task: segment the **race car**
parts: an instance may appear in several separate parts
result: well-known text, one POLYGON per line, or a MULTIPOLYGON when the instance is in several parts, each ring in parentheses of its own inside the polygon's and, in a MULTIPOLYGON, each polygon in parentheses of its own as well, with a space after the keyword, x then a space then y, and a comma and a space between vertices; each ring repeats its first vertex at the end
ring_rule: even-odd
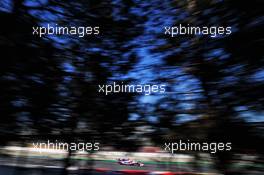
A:
POLYGON ((128 158, 120 158, 119 157, 118 162, 120 165, 135 166, 140 166, 140 167, 144 166, 144 164, 140 162, 135 161, 128 158))

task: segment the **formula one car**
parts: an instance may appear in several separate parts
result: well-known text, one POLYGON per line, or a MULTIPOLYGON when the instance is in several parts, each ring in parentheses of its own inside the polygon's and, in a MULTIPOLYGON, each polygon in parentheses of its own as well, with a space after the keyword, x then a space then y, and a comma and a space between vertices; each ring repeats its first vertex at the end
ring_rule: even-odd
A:
POLYGON ((120 158, 119 157, 118 162, 120 165, 135 166, 140 166, 140 167, 144 166, 144 164, 140 162, 135 161, 127 158, 120 158))

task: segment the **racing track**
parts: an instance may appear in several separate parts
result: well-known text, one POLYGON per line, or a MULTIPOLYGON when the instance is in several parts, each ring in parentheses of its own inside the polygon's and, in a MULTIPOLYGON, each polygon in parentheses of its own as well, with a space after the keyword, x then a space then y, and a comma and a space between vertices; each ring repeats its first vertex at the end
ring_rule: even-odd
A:
MULTIPOLYGON (((192 172, 194 167, 190 164, 183 163, 179 164, 159 164, 147 163, 143 162, 145 165, 142 167, 130 166, 120 165, 114 161, 93 161, 91 162, 87 160, 80 160, 71 162, 74 164, 70 168, 71 175, 78 174, 78 175, 95 174, 108 174, 112 175, 119 174, 114 172, 119 172, 124 170, 128 170, 153 171, 161 171, 182 172, 192 172), (92 166, 92 169, 98 171, 90 171, 92 166), (108 170, 112 171, 110 174, 108 170), (79 166, 82 169, 78 169, 79 166)), ((62 170, 63 165, 61 160, 48 160, 44 158, 43 159, 37 158, 18 158, 20 159, 10 157, 0 158, 0 175, 32 175, 30 174, 38 175, 42 175, 46 174, 53 175, 59 175, 62 170)), ((207 168, 206 168, 204 168, 203 172, 213 172, 207 168)))

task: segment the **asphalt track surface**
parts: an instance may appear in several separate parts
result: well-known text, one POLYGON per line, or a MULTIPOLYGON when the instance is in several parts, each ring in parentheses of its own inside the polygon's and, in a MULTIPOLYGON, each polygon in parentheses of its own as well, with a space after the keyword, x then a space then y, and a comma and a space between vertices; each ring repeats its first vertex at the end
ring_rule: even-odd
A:
MULTIPOLYGON (((143 167, 119 165, 116 161, 101 161, 73 160, 72 165, 69 170, 70 174, 75 175, 73 174, 80 175, 93 174, 97 175, 104 174, 115 175, 121 173, 115 173, 125 170, 129 170, 152 171, 160 171, 183 172, 192 172, 194 168, 191 164, 157 164, 145 164, 143 167), (95 170, 111 170, 111 172, 107 171, 93 171, 95 170)), ((0 175, 57 175, 61 175, 63 164, 63 160, 57 160, 53 159, 28 157, 26 158, 21 157, 17 158, 18 157, 13 157, 7 156, 9 157, 0 157, 0 175)), ((202 172, 213 172, 207 168, 202 172)))
MULTIPOLYGON (((26 167, 20 167, 8 166, 0 165, 0 175, 62 175, 62 169, 60 168, 50 168, 44 167, 46 168, 42 168, 30 167, 32 168, 26 167)), ((109 175, 118 175, 125 174, 117 171, 105 171, 87 170, 77 170, 79 171, 74 170, 70 170, 69 173, 69 175, 109 175)))
MULTIPOLYGON (((155 163, 146 163, 143 167, 129 166, 120 165, 115 161, 99 161, 77 160, 73 160, 70 168, 69 169, 69 175, 120 175, 125 173, 119 173, 125 170, 135 170, 152 172, 155 171, 168 171, 176 173, 185 172, 189 174, 193 174, 192 172, 198 173, 199 175, 208 173, 213 174, 217 174, 211 166, 206 164, 199 167, 199 171, 197 171, 197 167, 194 165, 186 162, 176 163, 163 163, 159 162, 155 163)), ((7 156, 3 157, 0 157, 0 175, 62 175, 63 168, 63 161, 61 160, 42 158, 26 157, 18 157, 7 156)), ((261 171, 255 172, 250 172, 238 173, 234 173, 235 175, 239 174, 248 175, 262 175, 261 171)))
MULTIPOLYGON (((202 162, 199 165, 188 162, 157 162, 153 161, 147 162, 141 162, 145 164, 143 167, 119 165, 117 161, 113 160, 103 160, 91 161, 90 159, 84 158, 78 157, 80 158, 71 158, 71 165, 69 170, 70 174, 68 175, 81 175, 92 174, 99 175, 103 174, 107 175, 114 175, 121 174, 116 172, 127 170, 136 170, 152 172, 155 171, 183 172, 187 172, 191 174, 192 172, 201 173, 217 173, 212 165, 213 164, 202 162)), ((18 156, 4 155, 0 155, 0 175, 62 175, 64 159, 57 159, 44 156, 18 156)), ((253 171, 247 171, 247 173, 235 173, 235 175, 240 174, 250 175, 252 174, 263 175, 264 166, 255 164, 253 169, 251 168, 253 171)), ((242 169, 243 172, 246 172, 245 169, 242 169)))
MULTIPOLYGON (((164 163, 147 163, 143 162, 145 166, 141 167, 137 166, 133 166, 119 165, 117 161, 98 161, 78 160, 74 160, 70 163, 72 167, 80 167, 84 169, 106 169, 115 170, 117 171, 126 169, 135 170, 161 171, 182 171, 189 172, 193 171, 194 167, 195 166, 189 163, 177 163, 173 164, 169 163, 168 164, 164 163)), ((28 158, 22 157, 11 157, 7 156, 9 157, 1 157, 0 160, 0 165, 13 166, 18 166, 31 168, 29 167, 47 167, 58 168, 63 167, 63 161, 58 159, 52 159, 42 158, 26 157, 28 158)), ((209 169, 204 167, 204 171, 209 171, 209 169)), ((1 175, 1 171, 0 174, 1 175)))

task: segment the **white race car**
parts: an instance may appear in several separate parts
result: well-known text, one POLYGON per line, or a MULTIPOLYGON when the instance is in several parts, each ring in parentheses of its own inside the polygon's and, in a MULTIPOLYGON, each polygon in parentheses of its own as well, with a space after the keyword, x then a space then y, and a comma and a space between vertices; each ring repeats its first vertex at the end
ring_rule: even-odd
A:
POLYGON ((119 157, 118 162, 120 165, 135 166, 140 166, 140 167, 144 166, 144 164, 140 162, 135 161, 128 158, 120 158, 119 157))

